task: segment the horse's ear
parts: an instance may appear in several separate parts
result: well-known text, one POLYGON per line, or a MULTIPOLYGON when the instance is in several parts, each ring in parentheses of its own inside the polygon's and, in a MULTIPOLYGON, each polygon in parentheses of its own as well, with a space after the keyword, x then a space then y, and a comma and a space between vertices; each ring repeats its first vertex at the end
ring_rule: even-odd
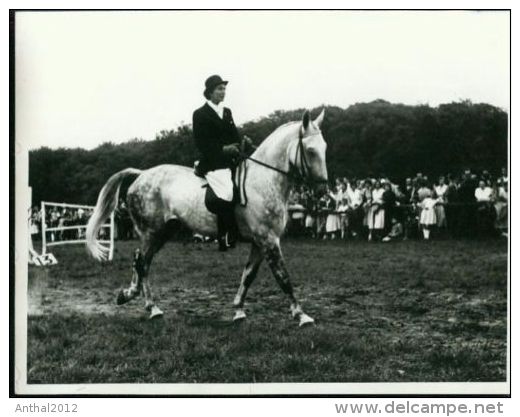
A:
POLYGON ((325 113, 325 109, 322 109, 322 110, 319 116, 314 120, 314 124, 319 127, 320 127, 323 121, 325 113))
POLYGON ((303 131, 306 131, 308 129, 310 121, 310 114, 308 110, 307 109, 304 113, 302 120, 302 125, 303 131))

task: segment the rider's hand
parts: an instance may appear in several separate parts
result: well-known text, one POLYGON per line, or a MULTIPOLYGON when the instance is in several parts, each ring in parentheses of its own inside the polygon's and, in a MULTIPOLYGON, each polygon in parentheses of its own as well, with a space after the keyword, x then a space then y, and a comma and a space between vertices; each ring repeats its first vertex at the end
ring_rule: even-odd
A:
POLYGON ((223 146, 222 150, 225 155, 227 156, 234 157, 239 155, 240 153, 239 145, 237 144, 229 144, 231 145, 227 145, 223 146))
POLYGON ((244 134, 243 140, 247 148, 248 147, 249 147, 253 146, 253 142, 252 139, 245 135, 244 134))

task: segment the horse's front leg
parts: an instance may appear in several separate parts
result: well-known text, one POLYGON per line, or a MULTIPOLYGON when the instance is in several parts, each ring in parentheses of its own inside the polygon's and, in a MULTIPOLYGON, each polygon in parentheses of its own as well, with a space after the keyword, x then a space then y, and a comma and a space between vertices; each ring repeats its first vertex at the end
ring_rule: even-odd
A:
POLYGON ((132 277, 130 287, 122 290, 118 293, 116 301, 117 304, 120 305, 124 304, 137 297, 141 293, 142 289, 142 282, 143 258, 141 254, 139 249, 135 249, 132 267, 132 277))
POLYGON ((278 239, 277 241, 268 243, 264 246, 263 251, 272 272, 277 282, 283 291, 288 297, 290 301, 290 308, 292 316, 299 320, 299 325, 302 326, 308 324, 314 323, 314 319, 304 313, 300 305, 294 296, 294 292, 280 247, 278 239))
POLYGON ((263 259, 263 253, 259 246, 253 243, 251 249, 248 261, 242 273, 241 282, 234 300, 233 304, 236 309, 235 315, 233 319, 234 321, 241 320, 246 318, 244 307, 245 298, 249 287, 256 277, 258 270, 263 259))

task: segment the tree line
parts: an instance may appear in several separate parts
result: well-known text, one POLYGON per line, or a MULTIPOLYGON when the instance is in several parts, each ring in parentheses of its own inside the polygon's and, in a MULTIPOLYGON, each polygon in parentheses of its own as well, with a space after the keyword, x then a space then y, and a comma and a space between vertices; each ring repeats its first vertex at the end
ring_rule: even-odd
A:
MULTIPOLYGON (((323 135, 328 144, 327 163, 330 178, 384 176, 400 181, 419 172, 427 173, 431 178, 446 173, 458 173, 467 168, 476 171, 487 170, 495 173, 508 164, 508 115, 504 110, 488 104, 465 101, 442 104, 438 106, 393 104, 382 99, 366 103, 357 103, 345 109, 325 105, 326 113, 322 128, 323 135)), ((184 125, 176 129, 158 132, 154 140, 133 139, 121 144, 105 143, 92 150, 77 148, 52 149, 44 147, 29 152, 29 181, 33 194, 33 204, 39 204, 41 200, 85 204, 95 204, 100 189, 112 174, 127 167, 145 169, 161 164, 178 164, 192 166, 198 155, 192 137, 191 126, 184 125)), ((281 124, 301 118, 304 108, 288 111, 280 110, 258 120, 248 122, 239 127, 240 132, 249 136, 257 145, 281 124)), ((321 107, 311 111, 314 118, 321 112, 321 107)))

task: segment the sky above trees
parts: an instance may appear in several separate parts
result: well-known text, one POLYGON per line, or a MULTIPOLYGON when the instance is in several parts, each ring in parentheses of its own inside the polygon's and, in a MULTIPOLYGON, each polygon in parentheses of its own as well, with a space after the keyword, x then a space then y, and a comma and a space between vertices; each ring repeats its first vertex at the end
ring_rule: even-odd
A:
POLYGON ((485 102, 509 111, 509 14, 505 12, 363 12, 359 11, 331 12, 303 11, 279 12, 205 11, 196 12, 25 12, 16 14, 16 136, 25 148, 52 147, 80 147, 91 149, 106 141, 121 143, 133 138, 154 139, 157 133, 191 123, 192 111, 203 103, 202 91, 205 78, 216 73, 230 81, 226 103, 232 110, 237 124, 257 119, 279 109, 313 108, 323 104, 345 107, 357 103, 383 99, 395 103, 435 105, 468 99, 475 103, 485 102))

